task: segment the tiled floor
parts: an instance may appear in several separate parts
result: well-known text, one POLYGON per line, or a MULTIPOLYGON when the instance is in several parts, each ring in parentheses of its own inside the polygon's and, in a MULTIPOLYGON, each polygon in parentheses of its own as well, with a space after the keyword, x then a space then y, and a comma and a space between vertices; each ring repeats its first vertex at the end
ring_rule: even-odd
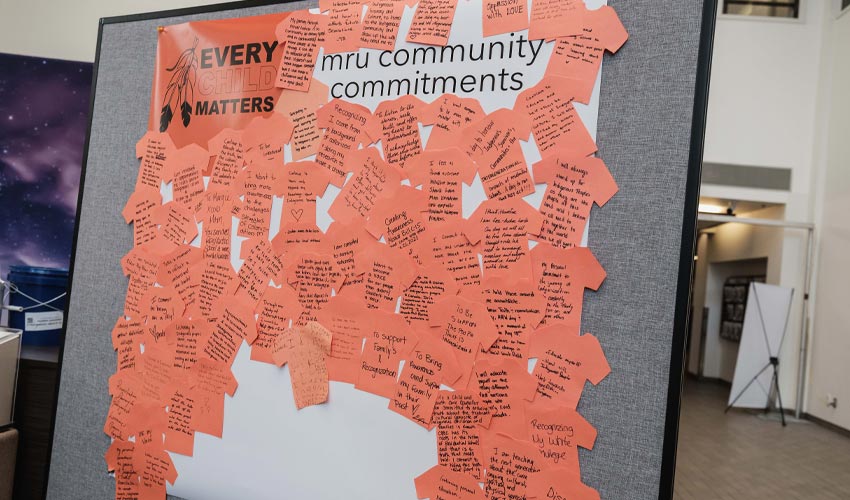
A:
POLYGON ((685 386, 682 410, 674 498, 678 500, 731 500, 746 499, 791 500, 850 499, 850 439, 814 423, 791 421, 783 429, 777 417, 735 410, 723 415, 729 388, 718 384, 689 382, 685 386))

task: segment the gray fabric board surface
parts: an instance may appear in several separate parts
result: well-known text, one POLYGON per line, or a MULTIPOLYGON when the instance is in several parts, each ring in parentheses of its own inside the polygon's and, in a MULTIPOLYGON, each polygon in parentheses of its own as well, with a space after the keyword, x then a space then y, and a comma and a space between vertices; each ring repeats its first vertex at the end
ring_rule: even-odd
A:
MULTIPOLYGON (((599 489, 603 499, 654 499, 658 497, 683 211, 702 8, 702 1, 611 0, 631 37, 616 56, 605 58, 597 140, 601 156, 619 184, 620 192, 602 209, 593 212, 589 245, 609 276, 597 292, 586 293, 582 329, 599 336, 613 371, 598 387, 588 386, 579 410, 600 432, 593 452, 581 453, 583 480, 599 489)), ((110 442, 101 429, 109 406, 108 381, 116 366, 109 333, 122 310, 127 280, 122 274, 119 260, 132 245, 132 228, 124 223, 119 210, 132 192, 138 166, 133 147, 146 129, 156 46, 155 27, 195 20, 229 18, 310 7, 310 1, 162 19, 103 25, 92 123, 64 355, 48 493, 52 500, 107 499, 114 496, 114 481, 107 475, 103 455, 110 442)))

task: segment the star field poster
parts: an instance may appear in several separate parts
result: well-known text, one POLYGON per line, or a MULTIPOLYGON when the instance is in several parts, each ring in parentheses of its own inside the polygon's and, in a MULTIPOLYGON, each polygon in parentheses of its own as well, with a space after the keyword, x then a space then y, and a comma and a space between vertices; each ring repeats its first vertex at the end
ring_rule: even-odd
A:
POLYGON ((5 279, 10 266, 18 264, 59 268, 69 267, 84 143, 87 129, 92 67, 89 63, 0 54, 0 276, 5 279))

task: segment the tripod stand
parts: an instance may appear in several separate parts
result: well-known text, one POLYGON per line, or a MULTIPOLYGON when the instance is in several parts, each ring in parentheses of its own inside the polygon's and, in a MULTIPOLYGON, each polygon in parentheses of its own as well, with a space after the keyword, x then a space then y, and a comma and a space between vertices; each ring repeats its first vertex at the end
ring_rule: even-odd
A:
MULTIPOLYGON (((729 403, 724 412, 727 413, 735 404, 759 378, 768 368, 772 368, 773 373, 770 379, 770 387, 767 392, 768 397, 766 403, 765 412, 769 411, 770 405, 770 393, 775 389, 783 428, 786 424, 783 404, 779 384, 778 374, 779 368, 779 360, 778 355, 782 344, 781 339, 775 351, 772 348, 767 329, 765 323, 756 287, 752 287, 752 295, 755 300, 755 308, 760 320, 760 324, 768 357, 768 363, 752 377, 734 398, 729 403)), ((789 306, 786 310, 786 314, 781 337, 783 340, 790 314, 790 305, 793 294, 792 289, 788 301, 789 306)))
MULTIPOLYGON (((734 405, 737 401, 758 378, 762 373, 770 367, 773 367, 773 373, 771 379, 771 385, 776 391, 782 425, 784 427, 786 424, 780 389, 779 390, 778 374, 779 362, 778 357, 771 356, 767 365, 766 365, 753 377, 725 409, 724 413, 727 413, 734 405)), ((766 406, 765 411, 769 411, 769 402, 767 408, 766 406)))

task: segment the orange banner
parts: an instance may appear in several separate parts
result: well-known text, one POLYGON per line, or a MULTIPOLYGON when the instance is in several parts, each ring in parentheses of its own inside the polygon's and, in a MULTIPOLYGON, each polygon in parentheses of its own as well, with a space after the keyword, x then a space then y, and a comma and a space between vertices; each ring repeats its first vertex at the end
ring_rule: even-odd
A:
POLYGON ((283 50, 283 43, 278 43, 274 28, 290 14, 283 12, 261 16, 179 24, 160 29, 159 35, 149 122, 149 130, 167 131, 178 148, 195 142, 206 149, 208 140, 225 128, 243 129, 253 118, 271 114, 281 90, 275 86, 278 67, 283 50))

